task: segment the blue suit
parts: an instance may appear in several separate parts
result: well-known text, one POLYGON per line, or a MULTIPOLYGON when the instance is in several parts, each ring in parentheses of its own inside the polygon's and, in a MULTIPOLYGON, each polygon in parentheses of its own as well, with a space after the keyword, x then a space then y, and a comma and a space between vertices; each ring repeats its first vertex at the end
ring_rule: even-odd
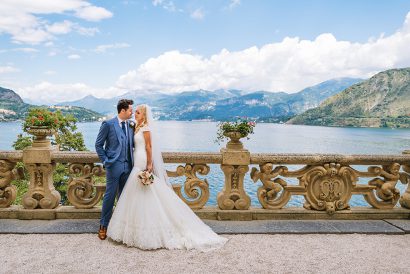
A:
POLYGON ((127 128, 127 134, 124 134, 117 117, 114 118, 103 122, 101 126, 96 140, 95 147, 97 153, 106 170, 106 190, 103 199, 103 201, 100 224, 106 228, 111 218, 116 195, 120 196, 126 182, 133 166, 133 162, 134 132, 127 121, 125 125, 127 128))

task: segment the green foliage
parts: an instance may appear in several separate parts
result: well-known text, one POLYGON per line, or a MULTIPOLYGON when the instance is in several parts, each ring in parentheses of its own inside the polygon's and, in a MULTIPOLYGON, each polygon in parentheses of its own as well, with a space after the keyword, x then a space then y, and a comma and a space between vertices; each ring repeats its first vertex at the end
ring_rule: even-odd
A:
MULTIPOLYGON (((14 205, 18 205, 21 204, 22 199, 23 195, 27 192, 28 188, 29 181, 25 179, 21 178, 19 179, 13 180, 12 183, 14 185, 17 187, 17 192, 16 199, 13 203, 14 205)), ((17 162, 15 168, 17 169, 21 169, 23 170, 23 174, 21 176, 25 177, 23 178, 28 178, 28 173, 26 169, 24 168, 24 164, 21 162, 17 162)))
POLYGON ((241 137, 247 137, 247 139, 249 139, 248 135, 254 133, 254 128, 257 124, 253 121, 247 121, 249 120, 243 118, 239 118, 238 120, 232 122, 230 121, 220 122, 218 125, 217 136, 215 140, 215 142, 219 144, 221 142, 225 139, 229 139, 225 135, 225 133, 232 132, 239 132, 241 135, 241 137))
POLYGON ((76 132, 77 128, 76 124, 77 120, 74 116, 70 115, 65 116, 61 115, 59 125, 54 135, 55 139, 53 140, 53 144, 59 144, 60 150, 67 151, 87 151, 86 147, 84 143, 84 139, 82 133, 76 132))
POLYGON ((62 205, 66 205, 68 204, 67 193, 67 183, 69 178, 69 174, 67 168, 68 167, 64 164, 58 163, 54 172, 53 175, 54 186, 61 196, 61 203, 62 205))
POLYGON ((16 150, 22 150, 32 145, 32 137, 26 136, 21 135, 23 134, 19 134, 17 140, 13 143, 12 147, 16 150))
POLYGON ((15 205, 20 205, 22 201, 22 198, 25 193, 27 193, 28 189, 29 181, 25 179, 19 179, 11 181, 13 186, 14 184, 17 188, 17 193, 15 201, 12 203, 15 205))

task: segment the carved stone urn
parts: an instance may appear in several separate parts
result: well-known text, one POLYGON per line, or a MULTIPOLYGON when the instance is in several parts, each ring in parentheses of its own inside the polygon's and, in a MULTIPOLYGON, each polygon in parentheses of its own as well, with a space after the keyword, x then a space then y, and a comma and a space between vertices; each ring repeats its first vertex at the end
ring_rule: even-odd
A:
POLYGON ((50 147, 51 145, 50 140, 46 137, 48 136, 52 136, 55 132, 55 130, 47 126, 31 126, 27 131, 27 132, 35 137, 33 144, 33 147, 50 147))
POLYGON ((227 144, 226 147, 228 149, 243 149, 243 145, 240 139, 246 137, 247 135, 243 136, 240 132, 236 131, 231 131, 233 132, 224 132, 223 135, 231 139, 230 140, 227 144))

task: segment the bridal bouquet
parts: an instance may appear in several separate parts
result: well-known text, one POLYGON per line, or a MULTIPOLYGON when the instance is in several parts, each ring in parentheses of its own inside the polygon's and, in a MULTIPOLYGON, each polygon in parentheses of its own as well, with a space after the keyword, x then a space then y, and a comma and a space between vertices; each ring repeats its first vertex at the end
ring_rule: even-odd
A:
POLYGON ((149 184, 153 183, 154 179, 154 177, 152 173, 147 170, 144 170, 139 172, 138 177, 140 179, 141 183, 145 185, 149 185, 149 184))

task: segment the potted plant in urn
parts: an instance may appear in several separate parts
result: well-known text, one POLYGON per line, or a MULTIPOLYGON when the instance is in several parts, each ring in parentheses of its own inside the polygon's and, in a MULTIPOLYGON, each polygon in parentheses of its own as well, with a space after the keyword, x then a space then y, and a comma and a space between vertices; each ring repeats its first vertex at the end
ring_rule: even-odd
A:
POLYGON ((52 136, 56 131, 59 125, 60 119, 61 114, 57 112, 52 112, 45 108, 33 108, 29 110, 29 111, 24 121, 23 126, 23 131, 24 131, 35 136, 35 142, 44 142, 47 140, 47 136, 52 136))
POLYGON ((254 133, 254 128, 256 124, 254 121, 249 121, 243 118, 239 118, 238 120, 232 122, 232 121, 221 122, 218 124, 217 137, 215 141, 219 144, 221 142, 226 139, 231 140, 228 142, 226 147, 229 149, 241 149, 244 147, 240 141, 241 138, 245 138, 249 139, 248 135, 254 133))

